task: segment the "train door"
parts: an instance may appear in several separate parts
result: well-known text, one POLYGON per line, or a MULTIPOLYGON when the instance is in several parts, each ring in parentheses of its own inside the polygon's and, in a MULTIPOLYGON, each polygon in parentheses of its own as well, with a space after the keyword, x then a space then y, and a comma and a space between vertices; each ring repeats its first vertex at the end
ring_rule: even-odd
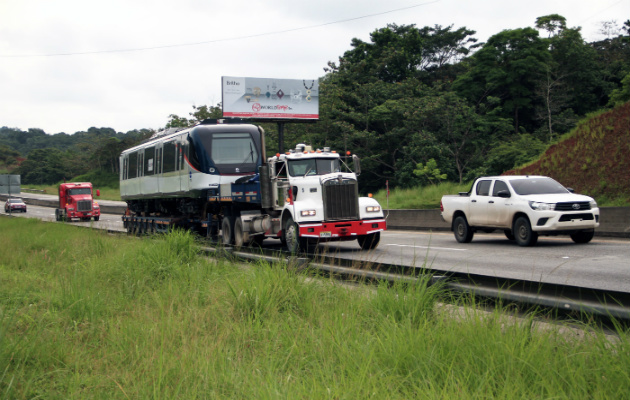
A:
POLYGON ((177 146, 175 141, 171 140, 163 144, 162 184, 162 193, 167 194, 174 194, 179 192, 179 175, 177 169, 177 146))
POLYGON ((160 144, 156 144, 155 151, 155 168, 156 188, 156 193, 162 193, 162 153, 163 151, 162 144, 158 143, 160 144))
POLYGON ((179 142, 178 149, 178 164, 180 180, 180 192, 188 192, 190 187, 190 182, 192 179, 192 172, 188 166, 186 162, 188 148, 187 141, 184 137, 180 137, 181 141, 179 142))

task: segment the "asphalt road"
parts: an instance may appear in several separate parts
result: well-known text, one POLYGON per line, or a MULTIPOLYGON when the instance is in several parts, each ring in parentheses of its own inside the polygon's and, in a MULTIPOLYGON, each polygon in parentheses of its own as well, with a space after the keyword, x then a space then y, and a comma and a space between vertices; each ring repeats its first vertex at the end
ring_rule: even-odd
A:
MULTIPOLYGON (((320 250, 343 258, 429 268, 445 271, 454 271, 540 282, 562 284, 613 291, 630 292, 630 239, 604 239, 596 238, 588 244, 577 245, 568 237, 540 237, 537 246, 525 248, 507 240, 503 233, 489 234, 476 234, 471 243, 463 244, 456 242, 451 232, 428 232, 391 230, 383 233, 378 249, 367 252, 361 251, 356 241, 320 245, 320 250)), ((99 222, 71 222, 77 225, 90 226, 117 231, 124 231, 120 215, 102 214, 99 222)), ((18 213, 13 215, 20 217, 33 217, 51 221, 55 221, 54 208, 29 205, 27 214, 18 213)), ((264 245, 274 247, 279 245, 279 240, 267 239, 264 245)))

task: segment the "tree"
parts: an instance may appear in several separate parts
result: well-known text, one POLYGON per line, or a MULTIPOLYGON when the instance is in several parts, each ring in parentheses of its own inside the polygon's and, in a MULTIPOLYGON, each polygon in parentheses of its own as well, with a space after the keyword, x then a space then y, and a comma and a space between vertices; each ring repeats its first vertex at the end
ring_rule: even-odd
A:
POLYGON ((534 115, 533 111, 535 103, 533 95, 536 87, 544 75, 545 67, 550 59, 547 43, 539 37, 538 32, 531 27, 511 30, 505 30, 491 37, 485 45, 470 58, 471 69, 454 83, 456 90, 470 100, 477 103, 489 96, 494 96, 501 99, 503 109, 511 114, 514 122, 514 132, 518 133, 522 124, 527 129, 533 129, 534 115))

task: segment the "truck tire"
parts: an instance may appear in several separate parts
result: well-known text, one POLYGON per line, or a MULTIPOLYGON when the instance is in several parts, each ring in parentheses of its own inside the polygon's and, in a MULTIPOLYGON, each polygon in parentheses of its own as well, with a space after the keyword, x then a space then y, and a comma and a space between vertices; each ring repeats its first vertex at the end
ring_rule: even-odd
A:
POLYGON ((532 230, 531 225, 528 218, 524 216, 516 218, 512 232, 514 233, 515 240, 519 246, 534 246, 537 242, 538 238, 538 234, 532 230))
POLYGON ((101 216, 95 216, 94 219, 94 221, 99 221, 100 217, 101 216))
POLYGON ((236 248, 241 248, 244 244, 244 237, 242 221, 240 218, 237 218, 235 223, 234 226, 234 244, 236 248))
POLYGON ((288 217, 285 223, 285 227, 283 235, 285 239, 287 249, 292 253, 297 253, 303 250, 306 250, 306 240, 299 237, 299 226, 295 223, 291 217, 288 217))
POLYGON ((573 241, 578 244, 583 244, 587 243, 591 241, 594 235, 594 230, 590 230, 586 231, 582 231, 575 233, 571 234, 570 236, 573 241))
POLYGON ((461 216, 456 217, 453 223, 453 227, 454 235, 456 239, 459 243, 468 243, 472 240, 474 233, 472 229, 467 222, 466 217, 459 215, 461 216))
POLYGON ((222 223, 222 243, 225 245, 232 245, 234 242, 234 232, 233 230, 234 226, 232 217, 224 217, 222 223))
POLYGON ((380 241, 380 232, 376 232, 371 234, 358 236, 358 243, 362 250, 370 250, 375 249, 378 245, 380 241))

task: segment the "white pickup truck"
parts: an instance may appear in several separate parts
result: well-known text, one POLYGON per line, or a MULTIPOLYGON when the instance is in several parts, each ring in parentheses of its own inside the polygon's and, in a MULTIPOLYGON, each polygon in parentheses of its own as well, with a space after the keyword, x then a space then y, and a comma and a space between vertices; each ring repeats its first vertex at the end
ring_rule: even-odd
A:
POLYGON ((443 196, 441 202, 441 215, 446 222, 451 223, 451 228, 457 241, 461 243, 469 243, 476 231, 490 232, 496 229, 502 229, 508 239, 514 240, 521 246, 532 246, 536 244, 539 235, 561 235, 568 234, 575 243, 588 243, 593 237, 595 228, 599 227, 599 209, 593 198, 576 194, 551 178, 542 176, 496 176, 478 178, 472 185, 470 192, 462 192, 457 195, 443 196))

